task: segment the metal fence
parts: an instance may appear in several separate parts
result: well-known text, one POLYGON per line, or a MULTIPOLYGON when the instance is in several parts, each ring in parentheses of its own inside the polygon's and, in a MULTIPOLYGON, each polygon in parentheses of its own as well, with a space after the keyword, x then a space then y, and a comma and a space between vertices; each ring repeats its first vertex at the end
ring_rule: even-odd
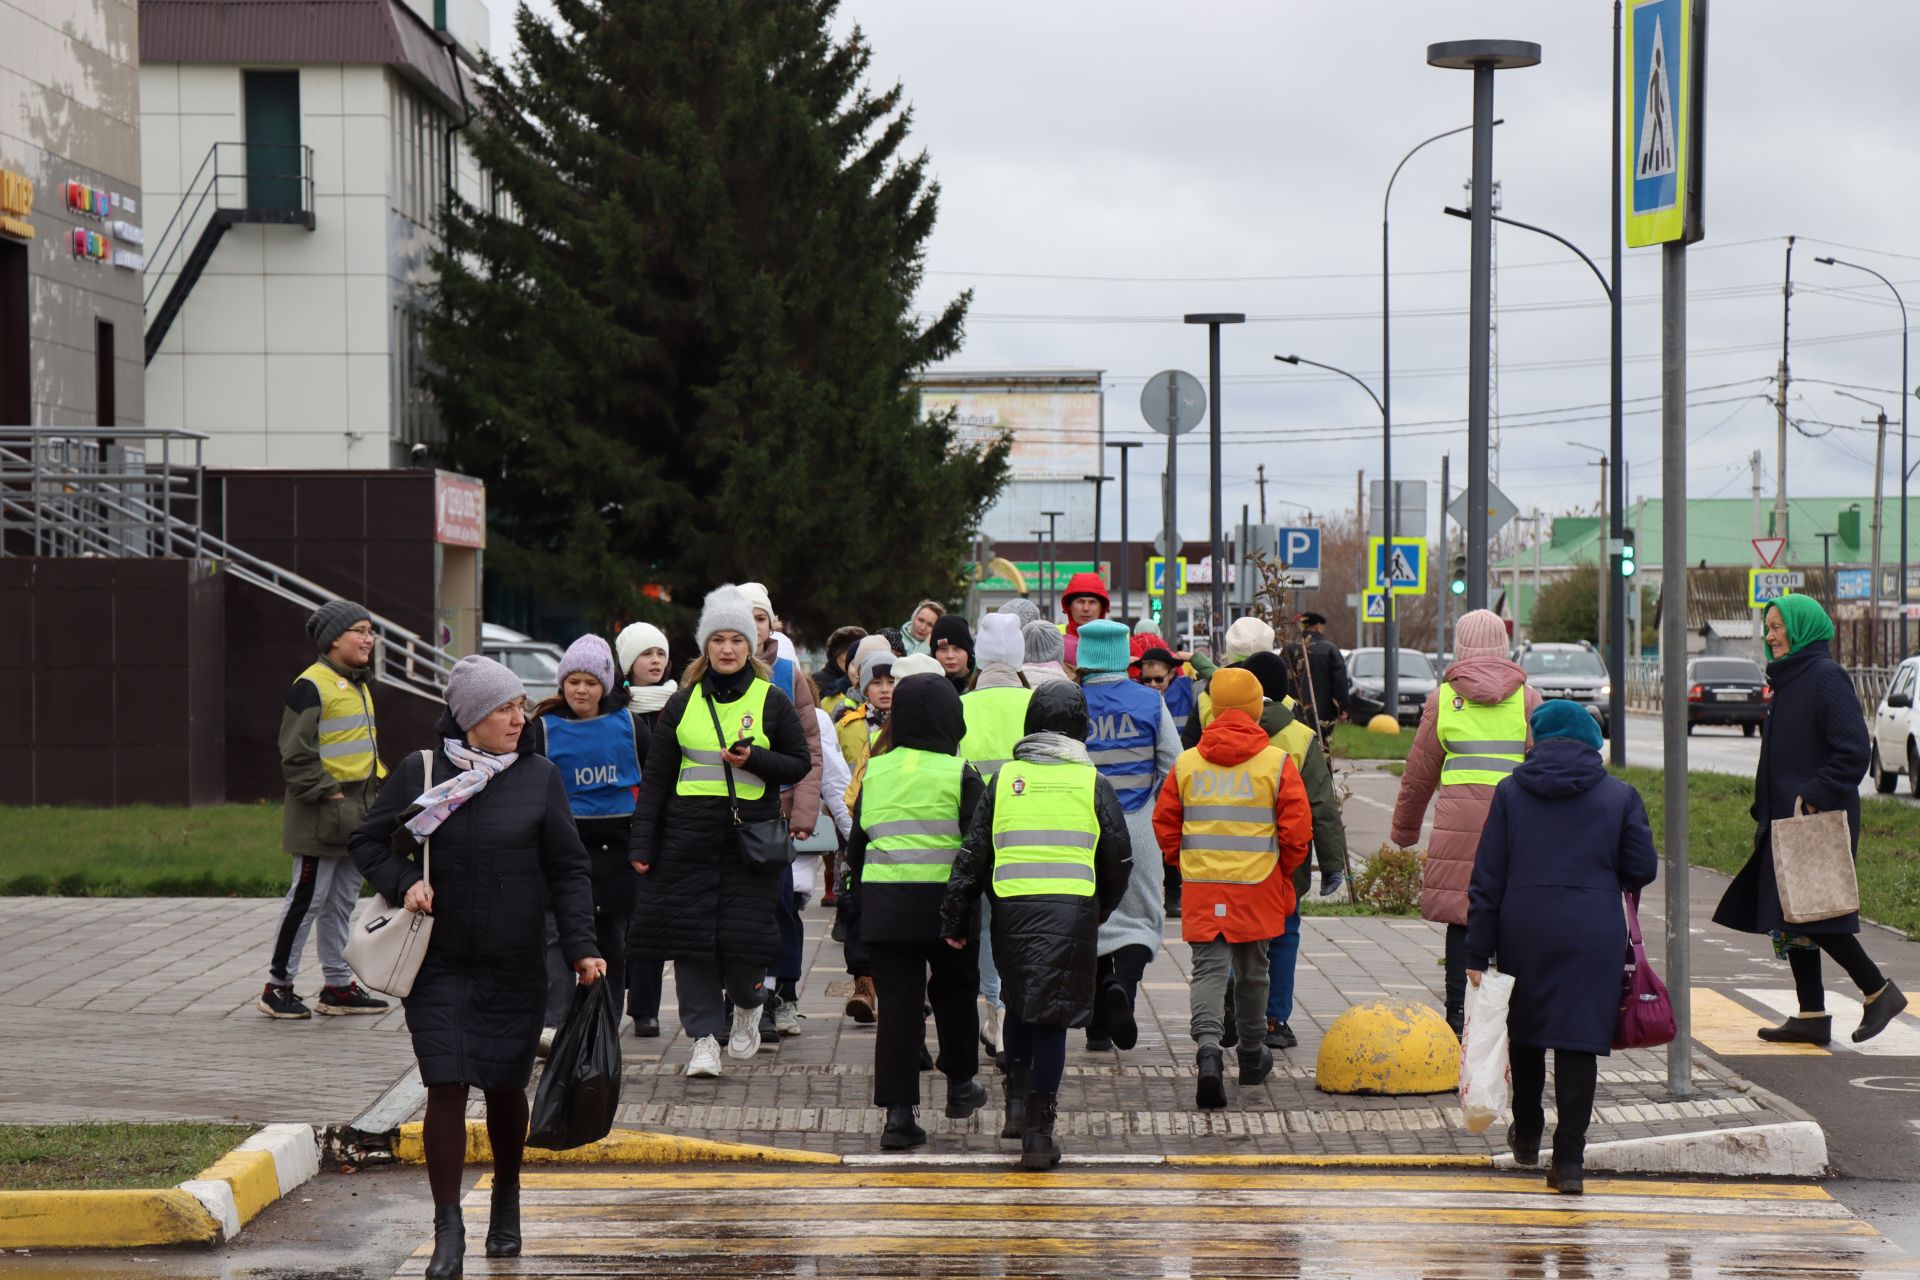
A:
MULTIPOLYGON (((1628 707, 1636 711, 1658 712, 1662 709, 1661 661, 1655 657, 1629 659, 1626 690, 1628 707)), ((1885 667, 1849 667, 1849 672, 1863 715, 1872 716, 1898 668, 1885 667)))

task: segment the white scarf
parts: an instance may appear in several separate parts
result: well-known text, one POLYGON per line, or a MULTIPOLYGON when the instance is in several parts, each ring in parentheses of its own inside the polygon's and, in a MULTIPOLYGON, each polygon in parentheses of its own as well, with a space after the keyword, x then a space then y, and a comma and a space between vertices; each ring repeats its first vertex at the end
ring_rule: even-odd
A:
POLYGON ((677 682, 670 680, 666 680, 656 685, 630 688, 630 710, 644 714, 649 714, 660 711, 678 689, 677 682))
POLYGON ((428 787, 414 802, 421 810, 404 824, 416 837, 427 838, 465 803, 482 791, 491 780, 517 760, 517 753, 495 755, 475 749, 461 739, 443 738, 443 748, 447 759, 462 771, 445 782, 428 787))

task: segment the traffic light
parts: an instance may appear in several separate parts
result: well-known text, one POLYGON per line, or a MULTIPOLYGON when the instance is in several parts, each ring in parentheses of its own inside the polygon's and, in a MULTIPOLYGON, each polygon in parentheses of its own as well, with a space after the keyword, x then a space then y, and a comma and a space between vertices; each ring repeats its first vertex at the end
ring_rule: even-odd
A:
POLYGON ((1457 596, 1465 594, 1467 589, 1467 557, 1463 554, 1458 554, 1453 557, 1449 587, 1450 592, 1457 596))
POLYGON ((1623 538, 1620 552, 1619 573, 1624 578, 1630 578, 1637 572, 1637 566, 1635 558, 1634 530, 1628 529, 1623 531, 1623 538))
POLYGON ((1163 599, 1159 597, 1151 597, 1149 603, 1150 618, 1157 624, 1161 621, 1163 614, 1163 599))

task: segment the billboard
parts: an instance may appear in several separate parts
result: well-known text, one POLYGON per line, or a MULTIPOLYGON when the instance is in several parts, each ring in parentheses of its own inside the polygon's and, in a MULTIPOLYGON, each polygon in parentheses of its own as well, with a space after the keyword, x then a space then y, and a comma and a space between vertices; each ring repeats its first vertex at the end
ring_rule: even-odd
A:
POLYGON ((985 447, 1005 433, 1011 434, 1010 478, 1014 480, 1076 480, 1099 471, 1103 398, 1096 375, 1091 387, 1026 388, 1013 383, 1002 390, 978 384, 961 387, 929 384, 922 387, 922 410, 928 417, 951 409, 954 413, 957 440, 964 446, 985 447))

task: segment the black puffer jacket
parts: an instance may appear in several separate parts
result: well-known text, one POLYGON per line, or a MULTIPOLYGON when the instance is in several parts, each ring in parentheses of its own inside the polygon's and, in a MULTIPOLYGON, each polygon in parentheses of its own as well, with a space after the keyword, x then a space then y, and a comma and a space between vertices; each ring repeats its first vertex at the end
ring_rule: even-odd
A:
MULTIPOLYGON (((576 831, 558 770, 544 757, 523 755, 450 816, 431 837, 430 881, 434 892, 434 927, 426 958, 404 1007, 423 1084, 461 1083, 484 1089, 525 1087, 530 1077, 545 1006, 544 911, 550 903, 559 924, 561 950, 568 963, 596 955, 589 859, 576 831)), ((426 788, 419 751, 401 758, 366 818, 349 839, 349 852, 362 873, 388 901, 398 903, 421 877, 417 842, 399 827, 401 815, 426 788)), ((432 784, 447 781, 460 772, 439 748, 432 755, 432 784)), ((448 738, 459 734, 450 718, 437 726, 448 738)))
MULTIPOLYGON (((681 763, 678 730, 692 692, 683 688, 667 702, 653 728, 633 830, 632 861, 650 868, 639 879, 628 941, 628 956, 656 960, 723 960, 751 964, 772 964, 779 950, 777 907, 783 877, 750 869, 740 855, 727 796, 681 796, 676 792, 681 763)), ((811 769, 811 758, 798 712, 778 688, 767 688, 764 727, 772 748, 753 747, 747 768, 768 784, 764 796, 739 803, 742 822, 762 821, 780 816, 779 786, 798 783, 811 769)), ((753 678, 749 667, 729 678, 708 673, 701 683, 722 709, 741 699, 753 678)))
MULTIPOLYGON (((1099 927, 1120 903, 1130 880, 1133 857, 1123 809, 1110 782, 1095 778, 1095 809, 1099 831, 1095 851, 1096 892, 1093 896, 1041 895, 1004 898, 992 889, 995 790, 988 787, 975 813, 941 905, 942 935, 949 938, 966 938, 980 893, 994 893, 991 920, 993 952, 1008 1010, 1031 1025, 1077 1027, 1088 1023, 1096 993, 1099 927)), ((1085 752, 1086 709, 1079 687, 1065 682, 1050 682, 1034 692, 1025 726, 1029 734, 1015 745, 1013 759, 1038 763, 1089 762, 1085 752)))
MULTIPOLYGON (((599 817, 575 817, 575 823, 591 860, 596 915, 626 915, 634 908, 636 875, 630 864, 632 815, 599 817)), ((637 765, 643 769, 650 744, 651 718, 627 709, 624 694, 616 693, 601 714, 629 714, 633 724, 637 765)), ((520 753, 547 756, 544 717, 536 716, 529 718, 520 742, 520 753)), ((561 705, 549 713, 570 720, 578 718, 569 706, 561 705)))

